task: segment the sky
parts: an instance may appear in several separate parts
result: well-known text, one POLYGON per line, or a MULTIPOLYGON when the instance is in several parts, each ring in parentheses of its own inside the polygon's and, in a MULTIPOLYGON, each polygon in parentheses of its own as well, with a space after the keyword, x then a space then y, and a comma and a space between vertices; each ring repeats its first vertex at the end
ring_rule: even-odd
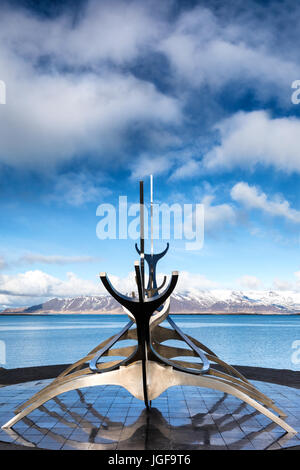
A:
MULTIPOLYGON (((204 206, 204 243, 199 250, 186 250, 186 239, 176 240, 173 233, 154 242, 154 252, 161 251, 170 242, 169 252, 158 266, 159 272, 169 275, 174 269, 180 272, 177 291, 212 289, 255 290, 300 291, 299 233, 300 221, 300 104, 294 103, 292 83, 300 79, 299 37, 300 5, 297 1, 165 1, 45 1, 1 1, 0 28, 0 79, 6 85, 6 104, 0 104, 0 307, 33 305, 54 297, 103 294, 98 272, 107 272, 115 286, 124 293, 134 288, 133 263, 138 258, 133 239, 100 239, 97 233, 100 205, 111 204, 118 210, 119 196, 127 196, 128 206, 139 202, 139 181, 144 179, 146 204, 149 208, 150 174, 154 177, 154 203, 191 204, 195 215, 196 204, 204 206)), ((145 249, 150 250, 149 239, 145 249)))

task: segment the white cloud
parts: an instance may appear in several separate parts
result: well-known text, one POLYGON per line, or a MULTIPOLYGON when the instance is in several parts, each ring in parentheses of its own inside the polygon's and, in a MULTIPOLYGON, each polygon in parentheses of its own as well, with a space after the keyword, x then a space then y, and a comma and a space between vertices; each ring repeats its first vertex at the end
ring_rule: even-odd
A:
POLYGON ((21 296, 7 295, 0 294, 0 311, 4 310, 4 309, 12 307, 15 308, 21 308, 36 305, 44 302, 45 301, 45 297, 37 298, 39 297, 31 297, 21 296))
POLYGON ((202 199, 201 203, 204 204, 204 213, 205 229, 207 228, 210 230, 221 226, 225 224, 234 224, 236 221, 236 212, 233 206, 226 203, 213 205, 212 203, 215 197, 215 196, 211 195, 207 195, 202 199))
MULTIPOLYGON (((166 152, 162 149, 160 155, 156 156, 152 154, 146 153, 141 154, 136 160, 132 162, 130 166, 131 170, 131 177, 134 179, 151 174, 156 175, 166 174, 172 172, 168 180, 172 182, 182 179, 193 177, 199 172, 198 163, 194 159, 192 150, 188 149, 173 150, 166 152)), ((169 142, 171 146, 173 142, 169 142)))
POLYGON ((294 272, 294 276, 295 280, 286 281, 279 278, 275 278, 273 282, 273 288, 278 290, 287 291, 293 291, 300 292, 300 271, 296 271, 298 272, 294 272))
POLYGON ((281 216, 295 223, 300 223, 300 212, 290 207, 289 201, 277 196, 272 200, 263 192, 255 186, 250 186, 244 182, 239 182, 232 188, 231 193, 232 199, 242 204, 249 209, 259 209, 273 216, 281 216))
POLYGON ((176 169, 172 174, 170 178, 170 181, 174 181, 183 179, 190 178, 197 176, 200 171, 200 167, 198 162, 192 158, 187 161, 181 166, 176 169))
MULTIPOLYGON (((78 277, 72 272, 68 272, 65 280, 59 279, 40 270, 33 270, 13 275, 0 275, 0 300, 3 305, 18 305, 22 306, 35 304, 56 297, 66 297, 93 296, 107 293, 99 279, 94 281, 82 279, 78 277)), ((181 272, 176 292, 184 292, 188 290, 199 289, 206 289, 215 287, 217 284, 209 280, 204 276, 183 271, 181 272)), ((127 276, 123 278, 110 274, 108 276, 114 287, 124 294, 129 294, 133 291, 137 292, 134 272, 130 272, 127 276)), ((158 278, 160 283, 163 275, 161 274, 158 278)), ((167 277, 169 280, 169 273, 167 277)))
POLYGON ((216 13, 211 9, 199 6, 180 15, 170 32, 157 46, 169 59, 174 71, 174 80, 180 82, 185 81, 190 85, 197 87, 205 85, 214 90, 220 91, 223 87, 232 82, 239 83, 239 88, 234 89, 236 96, 243 92, 245 87, 251 87, 259 99, 266 99, 273 95, 283 103, 289 105, 290 97, 287 90, 294 78, 299 76, 300 70, 299 66, 291 54, 284 53, 281 47, 274 47, 275 35, 279 33, 273 29, 274 23, 267 24, 267 17, 264 24, 257 21, 254 4, 248 11, 250 15, 245 15, 232 11, 232 4, 228 10, 232 12, 226 15, 225 10, 220 14, 216 13))
MULTIPOLYGON (((66 279, 59 279, 40 270, 33 270, 18 274, 10 275, 0 275, 0 302, 3 307, 16 306, 30 306, 38 304, 55 297, 65 298, 63 297, 95 296, 107 293, 99 279, 95 279, 95 281, 81 279, 71 272, 67 273, 66 279)), ((219 283, 215 282, 200 274, 185 271, 181 271, 175 293, 192 293, 196 294, 203 290, 212 290, 220 288, 219 283)), ((110 273, 108 276, 114 287, 122 293, 131 295, 132 291, 137 292, 135 281, 135 274, 132 270, 127 276, 122 278, 110 273)), ((273 283, 273 289, 294 292, 300 292, 300 272, 294 272, 296 281, 286 281, 276 278, 273 283)), ((237 280, 243 288, 260 291, 264 290, 262 283, 258 278, 252 275, 245 275, 237 280)), ((158 284, 163 280, 163 274, 158 275, 158 284)), ((230 295, 231 290, 226 288, 226 292, 230 295)), ((170 279, 169 272, 166 279, 170 279)))
POLYGON ((16 51, 28 60, 37 62, 41 57, 50 57, 55 64, 73 66, 99 68, 103 62, 107 61, 122 65, 134 59, 160 35, 160 20, 152 9, 151 14, 147 5, 140 2, 127 2, 115 0, 113 9, 110 1, 104 0, 100 2, 96 0, 88 0, 75 21, 72 16, 66 13, 58 17, 41 19, 36 15, 30 15, 28 11, 13 9, 6 9, 2 10, 0 35, 1 41, 5 40, 10 50, 16 51))
POLYGON ((204 196, 198 187, 193 190, 193 194, 192 201, 187 199, 186 194, 179 192, 175 192, 169 195, 168 201, 169 207, 173 204, 179 204, 182 209, 185 236, 193 238, 195 234, 193 230, 196 226, 196 206, 200 208, 197 219, 197 223, 201 223, 204 222, 204 232, 217 233, 214 231, 225 226, 233 225, 237 222, 238 214, 235 205, 227 203, 223 203, 219 204, 215 202, 216 195, 211 193, 217 190, 216 186, 213 189, 210 185, 203 182, 203 186, 208 194, 204 196), (191 211, 187 210, 184 215, 184 205, 186 204, 191 206, 191 211), (202 217, 202 213, 201 204, 203 207, 203 220, 202 217))
POLYGON ((1 78, 7 84, 7 104, 0 109, 0 138, 1 142, 0 161, 13 167, 20 166, 38 169, 48 168, 85 154, 94 159, 110 160, 109 153, 123 149, 129 127, 143 129, 146 134, 158 126, 163 127, 180 122, 181 114, 179 101, 162 93, 150 82, 137 78, 122 67, 125 63, 136 58, 158 33, 159 22, 147 13, 147 9, 138 3, 128 4, 120 1, 113 10, 108 2, 90 2, 83 16, 74 24, 69 17, 46 19, 31 16, 23 10, 15 11, 6 8, 0 18, 0 62, 1 78), (48 66, 40 64, 49 60, 48 66))
POLYGON ((259 163, 286 172, 300 172, 299 146, 300 124, 300 120, 293 117, 277 118, 273 119, 264 111, 254 111, 249 113, 239 112, 231 117, 219 122, 216 126, 220 133, 221 143, 206 154, 203 160, 203 165, 207 170, 230 169, 237 167, 253 167, 259 163))
POLYGON ((218 283, 208 279, 206 276, 200 274, 187 272, 188 271, 180 271, 177 287, 176 285, 176 293, 195 292, 199 292, 199 290, 203 290, 217 288, 218 283))
POLYGON ((73 273, 69 272, 66 280, 61 280, 40 270, 33 270, 15 275, 0 275, 0 294, 12 296, 41 297, 51 297, 62 296, 64 297, 82 295, 97 295, 99 292, 99 285, 91 281, 80 279, 73 273))
POLYGON ((93 201, 99 200, 102 198, 111 194, 111 189, 105 186, 102 177, 99 173, 93 175, 85 172, 70 172, 63 175, 57 176, 55 178, 54 188, 52 193, 47 195, 45 199, 48 203, 53 201, 66 203, 73 206, 80 206, 93 201))
POLYGON ((151 174, 155 175, 159 175, 164 174, 168 172, 173 163, 172 157, 169 155, 164 155, 155 157, 148 155, 143 154, 136 160, 131 164, 131 178, 135 180, 142 177, 151 175, 151 174))
MULTIPOLYGON (((7 81, 11 95, 4 111, 1 107, 1 120, 0 137, 1 141, 0 160, 10 166, 22 166, 38 168, 47 168, 81 155, 86 152, 98 158, 106 152, 120 150, 127 127, 139 121, 144 124, 158 123, 162 125, 178 121, 180 114, 178 104, 175 99, 167 97, 157 91, 153 85, 137 79, 132 76, 107 72, 98 77, 88 74, 75 78, 71 76, 40 76, 20 71, 23 81, 18 80, 19 73, 14 73, 11 79, 7 81), (27 117, 30 109, 30 118, 27 117)), ((4 64, 1 68, 6 69, 4 64)))
POLYGON ((300 290, 300 271, 298 271, 294 273, 294 275, 296 278, 296 288, 299 292, 300 290))
POLYGON ((260 279, 259 280, 256 276, 250 275, 244 275, 236 281, 243 287, 249 289, 258 289, 262 287, 262 283, 260 279))
POLYGON ((28 264, 34 264, 41 263, 39 264, 61 265, 82 263, 86 263, 99 262, 100 258, 89 256, 73 256, 51 255, 46 255, 35 253, 28 253, 21 256, 17 262, 17 263, 28 264))
MULTIPOLYGON (((65 280, 58 278, 40 270, 32 270, 12 275, 0 275, 0 295, 9 297, 11 301, 16 298, 19 304, 18 297, 43 299, 43 300, 55 297, 66 297, 93 296, 107 293, 99 278, 94 281, 79 278, 74 272, 67 272, 65 280)), ((114 287, 122 293, 130 293, 137 290, 135 282, 135 272, 130 272, 126 277, 122 278, 112 274, 107 274, 114 287)), ((24 301, 21 299, 22 305, 24 305, 24 301)))
POLYGON ((295 290, 295 286, 296 287, 292 282, 284 280, 277 278, 275 278, 273 282, 273 289, 281 291, 290 291, 295 290))

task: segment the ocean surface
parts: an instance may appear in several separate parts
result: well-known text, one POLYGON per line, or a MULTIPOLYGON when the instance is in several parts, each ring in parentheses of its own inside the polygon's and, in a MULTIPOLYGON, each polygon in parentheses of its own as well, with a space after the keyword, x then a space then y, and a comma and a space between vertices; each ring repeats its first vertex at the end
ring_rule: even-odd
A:
MULTIPOLYGON (((173 319, 184 332, 196 338, 207 346, 224 360, 234 365, 243 365, 300 370, 300 316, 292 316, 270 315, 266 316, 254 315, 238 315, 234 316, 222 315, 173 315, 173 319)), ((84 356, 103 340, 116 333, 127 323, 129 317, 121 315, 54 315, 52 316, 0 316, 0 365, 9 368, 35 366, 55 364, 72 363, 84 356)))

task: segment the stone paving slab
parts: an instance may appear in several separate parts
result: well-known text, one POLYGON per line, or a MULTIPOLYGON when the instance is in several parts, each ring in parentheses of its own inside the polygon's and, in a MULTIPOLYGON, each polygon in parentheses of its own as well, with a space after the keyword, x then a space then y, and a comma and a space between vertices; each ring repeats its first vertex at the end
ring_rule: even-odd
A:
MULTIPOLYGON (((172 387, 152 402, 151 412, 147 413, 142 402, 134 398, 123 388, 115 386, 102 386, 67 392, 49 401, 16 424, 13 430, 0 430, 0 450, 12 448, 16 449, 95 450, 196 450, 204 449, 215 450, 265 450, 288 449, 296 446, 300 447, 300 391, 290 387, 263 382, 253 381, 256 386, 275 400, 277 405, 285 410, 289 416, 285 420, 299 432, 297 435, 289 435, 266 417, 236 398, 217 391, 194 387, 172 387)), ((1 426, 14 415, 14 408, 52 381, 44 380, 7 386, 0 388, 0 422, 1 426)))

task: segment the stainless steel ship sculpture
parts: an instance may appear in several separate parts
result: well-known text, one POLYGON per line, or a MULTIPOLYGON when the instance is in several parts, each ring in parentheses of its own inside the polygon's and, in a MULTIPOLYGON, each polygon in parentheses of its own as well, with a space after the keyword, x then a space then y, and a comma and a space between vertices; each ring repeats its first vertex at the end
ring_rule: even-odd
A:
POLYGON ((124 295, 114 288, 105 273, 100 273, 100 279, 107 290, 122 306, 129 318, 129 322, 120 332, 101 343, 81 359, 68 368, 47 386, 14 410, 16 415, 1 428, 5 429, 10 428, 20 420, 49 400, 63 393, 85 387, 108 385, 115 385, 124 387, 136 398, 144 401, 147 412, 151 412, 151 402, 169 387, 183 385, 204 387, 235 396, 266 416, 290 433, 297 433, 283 418, 287 415, 275 405, 274 401, 262 393, 234 368, 220 359, 216 354, 197 340, 188 335, 184 334, 169 315, 170 305, 170 297, 176 286, 178 279, 178 271, 173 271, 168 286, 163 290, 166 280, 158 287, 156 276, 156 264, 168 251, 169 243, 163 252, 154 255, 153 248, 153 181, 151 175, 151 254, 144 253, 144 194, 143 181, 140 182, 140 247, 135 246, 141 260, 134 263, 137 289, 137 296, 133 293, 132 297, 124 295), (164 343, 170 340, 181 341, 181 347, 175 347, 164 343), (148 265, 148 282, 145 288, 145 260, 148 265), (134 341, 135 345, 122 347, 121 343, 127 340, 134 341), (164 321, 168 322, 168 328, 160 324, 164 321), (111 361, 112 356, 120 359, 111 361))

